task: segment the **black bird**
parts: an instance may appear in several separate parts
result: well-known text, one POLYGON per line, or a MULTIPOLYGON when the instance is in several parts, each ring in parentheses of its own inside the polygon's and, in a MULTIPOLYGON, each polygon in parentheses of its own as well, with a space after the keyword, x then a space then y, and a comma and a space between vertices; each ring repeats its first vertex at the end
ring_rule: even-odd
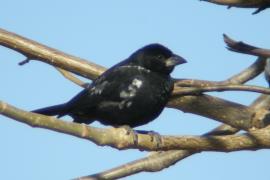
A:
POLYGON ((131 127, 134 127, 146 124, 156 118, 162 111, 167 103, 173 89, 173 81, 170 76, 175 66, 187 62, 181 57, 172 53, 172 51, 165 47, 159 44, 150 44, 134 52, 130 57, 110 68, 96 79, 85 89, 69 101, 63 104, 53 106, 35 110, 33 112, 51 116, 57 115, 59 117, 66 115, 71 116, 75 122, 89 124, 96 120, 105 125, 118 126, 122 126, 127 125, 131 127))

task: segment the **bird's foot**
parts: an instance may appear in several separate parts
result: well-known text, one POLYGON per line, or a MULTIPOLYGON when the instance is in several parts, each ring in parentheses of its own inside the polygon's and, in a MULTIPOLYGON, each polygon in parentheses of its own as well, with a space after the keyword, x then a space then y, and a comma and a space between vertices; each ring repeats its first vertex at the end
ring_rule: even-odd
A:
POLYGON ((119 127, 122 128, 126 130, 126 134, 132 137, 132 140, 135 146, 136 145, 138 144, 138 140, 137 131, 133 130, 130 126, 126 125, 121 126, 119 127))
POLYGON ((149 135, 151 137, 151 141, 157 144, 155 145, 158 147, 160 147, 162 143, 162 138, 160 134, 154 131, 147 131, 141 130, 137 130, 138 133, 145 134, 149 135))

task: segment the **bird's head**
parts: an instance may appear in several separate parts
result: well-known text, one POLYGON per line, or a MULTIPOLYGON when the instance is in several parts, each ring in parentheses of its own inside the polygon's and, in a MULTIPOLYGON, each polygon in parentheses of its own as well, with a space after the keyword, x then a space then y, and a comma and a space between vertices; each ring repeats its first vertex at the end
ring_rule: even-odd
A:
POLYGON ((170 50, 162 45, 158 44, 150 44, 138 50, 132 54, 130 58, 132 64, 140 66, 152 71, 164 74, 170 74, 173 70, 176 65, 182 64, 187 62, 186 60, 179 56, 175 54, 170 50))

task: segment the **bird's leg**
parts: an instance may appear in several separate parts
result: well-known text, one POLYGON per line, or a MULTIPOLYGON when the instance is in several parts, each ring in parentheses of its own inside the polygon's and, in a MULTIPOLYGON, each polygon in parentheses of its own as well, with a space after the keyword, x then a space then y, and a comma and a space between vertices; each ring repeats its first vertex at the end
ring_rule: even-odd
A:
POLYGON ((138 140, 137 131, 133 130, 130 126, 126 125, 121 126, 119 127, 122 128, 126 130, 128 136, 129 134, 132 138, 134 145, 137 145, 138 144, 138 140))
POLYGON ((157 147, 161 147, 160 146, 162 143, 162 139, 160 134, 154 131, 137 130, 136 131, 137 133, 146 134, 150 136, 151 137, 151 141, 156 143, 157 147))

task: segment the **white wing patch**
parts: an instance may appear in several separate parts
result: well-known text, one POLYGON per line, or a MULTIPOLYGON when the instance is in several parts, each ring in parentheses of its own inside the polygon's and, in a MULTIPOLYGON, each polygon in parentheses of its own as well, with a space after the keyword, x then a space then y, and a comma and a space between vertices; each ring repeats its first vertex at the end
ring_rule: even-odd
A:
POLYGON ((120 97, 123 98, 130 98, 135 96, 137 91, 142 85, 143 84, 142 80, 140 80, 136 78, 135 78, 130 85, 129 85, 127 90, 124 90, 120 92, 120 97))
POLYGON ((132 81, 132 85, 136 86, 138 89, 142 86, 142 80, 140 80, 136 78, 132 81))
POLYGON ((90 89, 90 93, 93 94, 98 95, 102 93, 102 92, 105 88, 105 86, 110 82, 107 81, 102 82, 101 84, 97 85, 90 89))
POLYGON ((124 90, 120 92, 120 97, 124 99, 124 100, 120 102, 119 107, 121 109, 123 109, 125 107, 130 107, 132 105, 132 101, 128 101, 131 100, 129 99, 135 96, 137 92, 138 89, 143 85, 143 81, 139 79, 135 78, 136 79, 133 79, 132 83, 129 85, 127 90, 124 90))

